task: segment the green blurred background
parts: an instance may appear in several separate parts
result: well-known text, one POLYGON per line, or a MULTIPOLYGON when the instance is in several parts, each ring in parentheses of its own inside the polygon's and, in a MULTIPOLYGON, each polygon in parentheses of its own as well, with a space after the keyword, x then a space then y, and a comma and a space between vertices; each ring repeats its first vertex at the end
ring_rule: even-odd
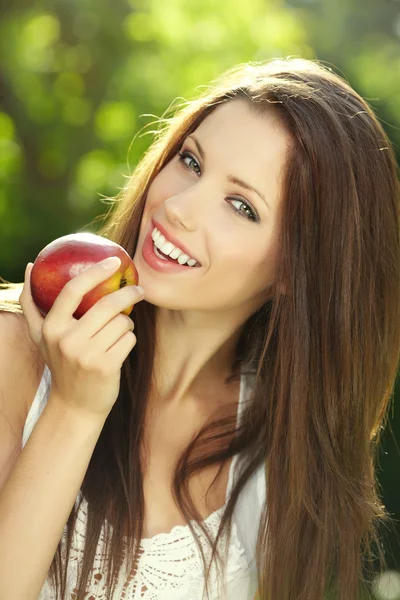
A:
MULTIPOLYGON (((0 274, 6 281, 21 282, 27 261, 32 261, 46 244, 57 237, 83 229, 95 232, 101 217, 108 209, 107 197, 115 196, 151 141, 155 118, 161 116, 177 97, 192 98, 197 89, 236 63, 290 56, 319 59, 345 77, 376 111, 400 158, 400 0, 275 0, 243 0, 190 2, 181 0, 28 0, 10 4, 9 0, 0 0, 0 274)), ((379 477, 384 503, 397 523, 383 534, 389 568, 400 570, 400 451, 400 418, 393 403, 390 423, 382 437, 379 477)), ((400 583, 394 573, 391 589, 377 591, 377 597, 400 599, 400 583)))

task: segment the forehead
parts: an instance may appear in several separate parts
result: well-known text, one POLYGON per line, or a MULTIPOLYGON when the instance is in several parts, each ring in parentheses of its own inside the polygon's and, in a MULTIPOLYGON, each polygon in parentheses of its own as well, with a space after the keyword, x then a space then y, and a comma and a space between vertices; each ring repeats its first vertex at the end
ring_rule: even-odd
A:
POLYGON ((272 111, 267 111, 263 114, 256 113, 246 101, 241 99, 235 99, 218 106, 211 114, 207 116, 194 132, 205 152, 206 159, 226 170, 226 175, 233 175, 247 181, 272 199, 277 189, 280 177, 290 142, 290 136, 272 111))
POLYGON ((279 121, 275 112, 267 109, 261 114, 252 107, 250 103, 242 99, 234 99, 217 106, 212 113, 207 116, 198 127, 196 131, 205 135, 214 135, 215 138, 222 136, 238 137, 245 141, 247 139, 251 139, 256 143, 266 143, 265 136, 273 136, 275 142, 279 139, 284 143, 288 141, 289 136, 283 126, 279 121))

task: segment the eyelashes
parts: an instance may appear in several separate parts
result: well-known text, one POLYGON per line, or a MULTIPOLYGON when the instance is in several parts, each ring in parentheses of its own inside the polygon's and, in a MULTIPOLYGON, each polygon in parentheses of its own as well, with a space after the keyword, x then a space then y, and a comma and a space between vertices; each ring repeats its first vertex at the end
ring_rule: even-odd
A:
POLYGON ((200 169, 198 162, 195 159, 188 151, 181 151, 183 152, 178 152, 178 156, 180 157, 180 161, 184 166, 190 170, 188 166, 184 161, 185 158, 190 158, 190 160, 196 164, 199 169, 200 169))
MULTIPOLYGON (((244 213, 240 210, 234 207, 233 204, 230 204, 235 213, 242 217, 246 218, 253 222, 259 222, 260 220, 257 213, 247 201, 240 197, 229 197, 228 200, 235 202, 237 202, 245 207, 249 211, 246 213, 244 213)), ((193 170, 199 176, 201 172, 199 164, 192 154, 185 150, 178 153, 179 161, 186 170, 192 171, 192 170, 185 161, 186 158, 190 159, 189 163, 194 163, 199 171, 193 170)))

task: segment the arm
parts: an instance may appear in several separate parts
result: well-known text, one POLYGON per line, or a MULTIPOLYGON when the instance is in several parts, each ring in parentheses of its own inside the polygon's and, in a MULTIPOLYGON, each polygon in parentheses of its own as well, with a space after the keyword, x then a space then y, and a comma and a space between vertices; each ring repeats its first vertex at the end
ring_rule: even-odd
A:
MULTIPOLYGON (((111 272, 104 261, 94 265, 67 282, 45 318, 39 312, 30 293, 30 266, 25 271, 25 282, 20 301, 28 326, 30 336, 52 373, 52 385, 48 401, 27 443, 5 481, 0 493, 0 598, 36 600, 41 590, 69 515, 76 499, 94 449, 106 419, 118 396, 122 364, 136 343, 136 337, 132 332, 134 323, 122 312, 144 297, 135 286, 125 286, 101 298, 78 320, 73 317, 84 295, 103 281, 109 279, 111 272)), ((0 395, 5 405, 24 404, 19 398, 15 399, 12 379, 0 361, 0 395)), ((16 348, 14 359, 22 365, 26 356, 20 348, 16 348)), ((114 262, 114 271, 119 266, 114 262)))
POLYGON ((0 598, 20 598, 36 600, 46 578, 64 527, 77 496, 104 421, 70 409, 51 392, 49 400, 26 445, 19 456, 0 493, 0 598))

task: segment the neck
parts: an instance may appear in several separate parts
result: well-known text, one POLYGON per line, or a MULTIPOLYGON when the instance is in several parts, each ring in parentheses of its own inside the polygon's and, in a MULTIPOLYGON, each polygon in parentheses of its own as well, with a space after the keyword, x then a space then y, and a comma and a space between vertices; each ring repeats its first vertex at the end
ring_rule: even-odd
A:
POLYGON ((232 331, 232 326, 219 322, 217 327, 214 319, 210 318, 209 323, 205 322, 204 315, 202 319, 197 320, 195 316, 183 316, 181 312, 157 308, 156 330, 157 334, 154 368, 155 385, 159 402, 180 407, 187 403, 188 398, 200 398, 207 396, 207 392, 220 388, 224 383, 227 377, 232 374, 232 364, 235 357, 236 349, 243 325, 232 331))

